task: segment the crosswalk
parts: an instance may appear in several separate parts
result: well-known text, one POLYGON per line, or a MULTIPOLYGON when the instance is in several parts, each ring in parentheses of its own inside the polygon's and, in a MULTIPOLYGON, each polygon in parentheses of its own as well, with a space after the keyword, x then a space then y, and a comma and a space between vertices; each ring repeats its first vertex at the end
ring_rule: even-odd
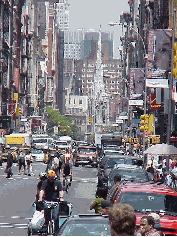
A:
MULTIPOLYGON (((16 223, 10 222, 12 223, 4 222, 0 222, 0 228, 12 228, 23 229, 27 229, 28 225, 28 223, 16 223)), ((19 219, 17 220, 22 219, 24 219, 25 222, 29 222, 27 221, 31 218, 27 218, 19 216, 11 216, 11 219, 19 219)), ((7 218, 4 216, 0 216, 0 219, 7 218)))

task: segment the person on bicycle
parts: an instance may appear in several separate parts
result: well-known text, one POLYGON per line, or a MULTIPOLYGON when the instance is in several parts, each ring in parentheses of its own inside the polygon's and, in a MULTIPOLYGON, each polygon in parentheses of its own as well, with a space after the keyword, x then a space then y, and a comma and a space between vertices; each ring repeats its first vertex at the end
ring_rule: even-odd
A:
POLYGON ((69 161, 69 159, 66 159, 66 163, 64 163, 62 167, 63 181, 63 186, 65 186, 65 181, 67 176, 70 176, 70 183, 72 180, 72 165, 69 161))
MULTIPOLYGON (((63 188, 59 180, 54 178, 56 177, 55 171, 51 170, 50 170, 48 172, 48 179, 43 182, 41 188, 41 190, 39 194, 39 201, 42 202, 43 200, 47 201, 51 201, 58 202, 58 201, 60 197, 60 201, 64 201, 63 196, 64 195, 63 188)), ((54 233, 58 233, 57 232, 59 228, 59 205, 58 205, 54 207, 53 211, 54 225, 55 223, 54 233)), ((45 219, 44 228, 46 228, 51 217, 51 210, 49 209, 48 208, 46 203, 44 201, 44 213, 45 219)))
POLYGON ((36 204, 39 199, 39 193, 40 193, 43 182, 47 179, 47 173, 45 172, 41 172, 39 175, 39 181, 37 185, 36 201, 36 204))
POLYGON ((61 156, 61 151, 58 150, 58 146, 56 146, 56 151, 55 158, 56 156, 59 160, 58 171, 60 176, 61 167, 62 169, 63 160, 61 156))

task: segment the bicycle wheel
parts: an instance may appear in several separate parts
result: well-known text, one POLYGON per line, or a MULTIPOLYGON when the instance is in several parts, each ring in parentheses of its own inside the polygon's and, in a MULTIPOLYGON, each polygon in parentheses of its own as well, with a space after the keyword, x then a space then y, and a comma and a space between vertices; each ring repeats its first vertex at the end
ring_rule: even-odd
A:
POLYGON ((54 233, 54 223, 51 221, 49 221, 48 226, 48 234, 51 235, 54 233))
POLYGON ((27 236, 31 236, 32 234, 32 232, 30 228, 28 226, 27 232, 27 236))

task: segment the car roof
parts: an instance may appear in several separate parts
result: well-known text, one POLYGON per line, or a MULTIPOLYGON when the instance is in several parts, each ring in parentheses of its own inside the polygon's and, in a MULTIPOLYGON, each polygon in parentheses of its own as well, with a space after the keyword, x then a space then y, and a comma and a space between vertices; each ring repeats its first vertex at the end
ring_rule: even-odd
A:
POLYGON ((78 149, 81 148, 85 148, 88 149, 86 148, 90 149, 92 148, 96 149, 96 147, 92 146, 85 145, 81 145, 81 147, 79 144, 78 149))
POLYGON ((144 170, 139 167, 141 166, 136 165, 122 164, 115 164, 114 167, 115 169, 119 169, 120 167, 120 169, 133 170, 137 169, 142 170, 144 170))
POLYGON ((89 215, 91 214, 80 214, 78 215, 73 215, 68 218, 68 221, 86 221, 90 220, 88 221, 101 220, 106 220, 108 219, 108 215, 94 214, 89 215))
POLYGON ((143 160, 141 158, 133 156, 127 156, 120 154, 121 155, 117 154, 115 155, 107 155, 105 156, 109 159, 116 159, 114 158, 123 159, 127 159, 134 160, 132 159, 137 160, 143 160))
POLYGON ((149 193, 156 193, 167 194, 175 196, 177 196, 177 193, 172 189, 164 185, 160 185, 152 183, 144 183, 142 186, 142 183, 127 183, 122 187, 121 192, 121 193, 124 192, 135 192, 146 193, 144 192, 149 193))

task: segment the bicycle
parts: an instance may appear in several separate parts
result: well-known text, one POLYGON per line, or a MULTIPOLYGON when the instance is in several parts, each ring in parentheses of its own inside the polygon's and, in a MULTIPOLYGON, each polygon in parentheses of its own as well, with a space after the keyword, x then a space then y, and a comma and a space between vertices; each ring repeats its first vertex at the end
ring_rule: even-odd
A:
POLYGON ((55 225, 54 220, 52 214, 52 210, 55 206, 56 205, 54 204, 59 205, 59 229, 61 226, 68 217, 69 216, 71 216, 72 210, 72 203, 68 203, 65 201, 50 202, 48 201, 41 201, 43 202, 38 202, 36 205, 35 201, 32 205, 34 208, 34 213, 32 219, 29 220, 27 230, 27 234, 28 236, 35 235, 52 235, 54 231, 55 225), (50 218, 49 222, 47 226, 44 226, 45 221, 44 214, 43 212, 35 210, 38 205, 38 210, 43 210, 45 204, 43 203, 49 203, 47 204, 50 210, 50 218), (51 206, 51 205, 53 205, 52 209, 51 206))
POLYGON ((49 201, 45 201, 43 202, 47 204, 47 207, 50 211, 50 219, 48 223, 47 230, 47 234, 51 235, 54 234, 55 225, 53 217, 53 212, 52 210, 56 208, 59 204, 59 202, 49 201))

